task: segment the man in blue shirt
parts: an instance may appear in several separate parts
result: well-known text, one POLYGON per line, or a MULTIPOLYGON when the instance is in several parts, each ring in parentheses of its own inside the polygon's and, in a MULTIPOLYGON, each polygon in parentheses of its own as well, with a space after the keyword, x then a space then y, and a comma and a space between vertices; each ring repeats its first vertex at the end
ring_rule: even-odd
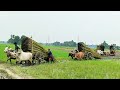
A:
POLYGON ((52 52, 51 53, 50 49, 48 49, 48 57, 49 61, 54 61, 54 58, 52 52))
POLYGON ((52 56, 52 51, 51 53, 50 49, 48 49, 48 55, 49 57, 52 56))

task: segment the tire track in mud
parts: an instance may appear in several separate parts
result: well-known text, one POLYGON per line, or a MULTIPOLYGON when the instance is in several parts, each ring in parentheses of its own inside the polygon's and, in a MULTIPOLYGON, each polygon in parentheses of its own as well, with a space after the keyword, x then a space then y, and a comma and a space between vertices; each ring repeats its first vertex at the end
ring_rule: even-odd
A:
POLYGON ((8 69, 0 68, 1 77, 4 79, 23 79, 23 78, 13 73, 8 69))

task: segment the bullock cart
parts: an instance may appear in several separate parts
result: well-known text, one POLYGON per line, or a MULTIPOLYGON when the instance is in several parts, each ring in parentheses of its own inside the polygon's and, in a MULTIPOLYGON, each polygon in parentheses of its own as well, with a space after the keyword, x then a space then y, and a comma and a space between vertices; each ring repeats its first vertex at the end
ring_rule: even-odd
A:
POLYGON ((85 53, 85 59, 93 59, 93 58, 97 59, 101 59, 101 56, 96 52, 97 51, 90 48, 85 44, 83 42, 79 42, 78 45, 78 51, 80 52, 81 51, 85 53))
POLYGON ((23 40, 22 38, 21 49, 25 52, 31 52, 33 55, 33 61, 34 59, 38 61, 39 61, 39 63, 43 61, 47 60, 48 56, 47 52, 48 54, 47 50, 46 50, 41 46, 43 45, 41 45, 35 41, 33 40, 31 40, 33 39, 25 36, 24 36, 23 40))

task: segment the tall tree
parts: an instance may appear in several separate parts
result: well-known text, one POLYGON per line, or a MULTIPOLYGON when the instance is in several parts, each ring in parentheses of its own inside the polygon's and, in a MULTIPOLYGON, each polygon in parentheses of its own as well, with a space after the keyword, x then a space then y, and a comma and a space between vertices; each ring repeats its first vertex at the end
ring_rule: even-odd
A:
POLYGON ((22 35, 21 38, 21 43, 23 41, 26 36, 24 35, 22 35))
POLYGON ((7 42, 8 43, 14 43, 14 41, 11 37, 7 42))
POLYGON ((14 41, 15 42, 20 45, 21 41, 19 36, 15 36, 14 41))
POLYGON ((11 38, 6 42, 14 44, 12 43, 16 42, 18 44, 22 43, 21 42, 21 40, 19 36, 11 35, 11 38))
POLYGON ((12 35, 13 40, 15 37, 15 35, 12 35))
POLYGON ((13 36, 14 35, 11 35, 11 39, 13 36))
POLYGON ((109 48, 109 46, 106 42, 105 40, 102 44, 106 47, 104 48, 109 48))
POLYGON ((11 35, 9 41, 8 39, 7 43, 14 43, 14 41, 12 37, 14 35, 11 35))

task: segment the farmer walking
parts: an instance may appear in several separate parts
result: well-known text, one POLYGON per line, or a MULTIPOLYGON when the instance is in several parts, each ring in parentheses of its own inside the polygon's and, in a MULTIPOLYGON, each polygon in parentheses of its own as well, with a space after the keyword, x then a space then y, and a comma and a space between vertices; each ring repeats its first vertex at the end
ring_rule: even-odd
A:
POLYGON ((20 49, 17 44, 16 42, 14 43, 15 47, 15 52, 18 52, 18 49, 20 49))

